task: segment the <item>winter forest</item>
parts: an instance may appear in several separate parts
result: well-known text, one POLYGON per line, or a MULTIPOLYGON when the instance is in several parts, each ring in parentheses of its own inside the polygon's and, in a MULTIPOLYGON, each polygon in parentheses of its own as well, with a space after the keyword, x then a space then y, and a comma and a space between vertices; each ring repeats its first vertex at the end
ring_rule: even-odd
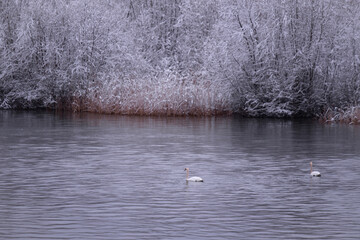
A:
POLYGON ((0 109, 23 109, 44 108, 107 113, 150 115, 207 115, 237 113, 248 116, 294 117, 322 116, 339 111, 359 111, 360 91, 360 1, 352 0, 145 0, 0 0, 0 109))

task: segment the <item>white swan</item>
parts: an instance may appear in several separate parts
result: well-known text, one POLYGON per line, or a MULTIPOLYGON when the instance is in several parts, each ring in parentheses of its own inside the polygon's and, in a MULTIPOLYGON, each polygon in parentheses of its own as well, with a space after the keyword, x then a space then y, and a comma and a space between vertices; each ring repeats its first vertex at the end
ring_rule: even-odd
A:
POLYGON ((194 176, 194 177, 189 178, 189 168, 185 168, 184 171, 187 171, 186 180, 186 181, 199 182, 204 182, 202 178, 194 176))
POLYGON ((313 177, 320 177, 321 175, 319 171, 313 171, 312 168, 312 162, 310 162, 310 167, 311 167, 310 171, 310 175, 313 177))

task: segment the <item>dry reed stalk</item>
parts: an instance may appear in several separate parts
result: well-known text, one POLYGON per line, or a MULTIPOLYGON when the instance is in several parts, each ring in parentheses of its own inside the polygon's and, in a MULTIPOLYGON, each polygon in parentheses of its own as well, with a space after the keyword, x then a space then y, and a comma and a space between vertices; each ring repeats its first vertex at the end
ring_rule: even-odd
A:
POLYGON ((320 121, 327 123, 337 123, 356 124, 360 124, 360 106, 356 106, 358 107, 351 107, 344 110, 337 108, 332 109, 328 109, 319 117, 320 121))
POLYGON ((176 116, 193 115, 197 116, 226 114, 230 114, 230 97, 221 94, 222 89, 208 81, 201 82, 198 78, 196 81, 187 81, 173 77, 146 80, 132 81, 126 81, 119 83, 114 83, 104 86, 96 88, 96 91, 89 92, 85 98, 73 98, 72 103, 72 111, 85 111, 112 114, 143 115, 153 115, 176 116))

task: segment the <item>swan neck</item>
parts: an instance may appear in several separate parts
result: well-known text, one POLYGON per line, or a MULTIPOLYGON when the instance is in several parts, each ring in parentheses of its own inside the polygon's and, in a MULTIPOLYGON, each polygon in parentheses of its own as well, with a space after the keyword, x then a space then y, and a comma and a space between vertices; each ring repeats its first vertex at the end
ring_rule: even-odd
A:
POLYGON ((310 168, 310 173, 312 173, 312 164, 310 164, 311 170, 310 168))
POLYGON ((189 169, 186 169, 186 179, 190 178, 189 177, 189 169))

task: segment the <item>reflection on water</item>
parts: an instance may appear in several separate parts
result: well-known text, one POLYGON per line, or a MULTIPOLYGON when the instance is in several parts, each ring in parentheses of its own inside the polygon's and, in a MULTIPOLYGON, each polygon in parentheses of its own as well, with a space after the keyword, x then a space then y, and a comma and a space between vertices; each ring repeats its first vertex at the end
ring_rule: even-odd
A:
POLYGON ((107 116, 88 114, 64 114, 0 111, 0 239, 7 239, 223 239, 357 239, 360 235, 360 188, 360 130, 359 126, 335 125, 323 125, 310 121, 290 121, 259 119, 245 119, 230 117, 194 118, 170 118, 107 116), (201 176, 205 182, 186 184, 184 167, 190 167, 190 176, 201 176), (309 177, 310 161, 314 162, 314 168, 322 173, 322 178, 313 179, 309 177))

